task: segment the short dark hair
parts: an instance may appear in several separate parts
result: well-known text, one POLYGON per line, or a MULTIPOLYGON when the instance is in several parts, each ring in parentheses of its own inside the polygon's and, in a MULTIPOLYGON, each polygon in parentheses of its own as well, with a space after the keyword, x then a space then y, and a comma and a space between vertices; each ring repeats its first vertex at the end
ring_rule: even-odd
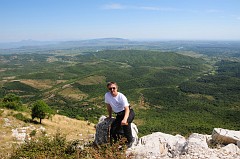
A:
POLYGON ((117 86, 118 86, 116 82, 110 81, 112 82, 108 82, 107 84, 107 88, 108 87, 113 84, 117 86))

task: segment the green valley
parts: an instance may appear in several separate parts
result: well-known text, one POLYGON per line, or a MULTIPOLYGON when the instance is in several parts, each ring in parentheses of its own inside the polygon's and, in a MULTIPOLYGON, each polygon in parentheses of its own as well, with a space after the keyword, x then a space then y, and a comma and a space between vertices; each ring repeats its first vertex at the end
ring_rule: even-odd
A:
POLYGON ((214 127, 220 127, 230 129, 239 129, 240 111, 240 75, 239 71, 240 61, 228 59, 222 57, 217 59, 206 55, 196 57, 178 53, 169 51, 160 51, 125 49, 120 49, 96 51, 83 51, 75 49, 71 55, 71 49, 64 49, 66 50, 43 51, 39 53, 4 54, 0 55, 0 98, 3 98, 6 94, 13 93, 20 97, 24 105, 29 106, 37 100, 42 99, 52 108, 58 111, 59 114, 74 118, 86 120, 96 123, 101 115, 106 115, 107 113, 103 98, 106 91, 106 82, 111 81, 116 81, 119 86, 119 91, 125 94, 136 112, 136 117, 134 121, 139 128, 140 136, 159 131, 167 133, 188 135, 193 132, 204 133, 210 133, 214 127))

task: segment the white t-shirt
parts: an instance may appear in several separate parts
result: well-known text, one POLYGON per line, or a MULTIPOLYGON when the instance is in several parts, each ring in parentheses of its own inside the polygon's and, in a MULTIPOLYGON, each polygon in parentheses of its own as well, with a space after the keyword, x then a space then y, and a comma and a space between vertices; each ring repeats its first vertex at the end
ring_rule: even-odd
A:
POLYGON ((118 92, 118 95, 115 97, 112 96, 110 92, 107 92, 105 95, 105 103, 110 104, 110 107, 111 105, 113 111, 116 113, 120 112, 124 110, 126 109, 123 107, 128 106, 129 106, 129 104, 127 98, 122 93, 118 92))

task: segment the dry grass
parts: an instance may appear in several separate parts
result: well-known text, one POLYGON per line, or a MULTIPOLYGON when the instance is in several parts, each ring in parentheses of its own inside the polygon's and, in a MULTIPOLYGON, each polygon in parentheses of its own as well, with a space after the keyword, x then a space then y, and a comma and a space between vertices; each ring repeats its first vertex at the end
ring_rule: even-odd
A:
POLYGON ((15 141, 12 135, 12 129, 15 129, 13 128, 24 126, 24 122, 17 120, 13 117, 12 116, 14 113, 14 111, 4 109, 4 111, 0 116, 0 158, 4 159, 7 155, 11 153, 12 150, 12 146, 15 141), (8 121, 10 122, 7 122, 8 121))
POLYGON ((1 69, 0 67, 0 72, 4 72, 8 69, 1 69))
MULTIPOLYGON (((28 113, 18 112, 10 110, 4 109, 4 111, 0 116, 0 158, 6 158, 7 154, 11 153, 13 149, 12 146, 17 141, 13 138, 12 133, 12 129, 20 128, 25 127, 32 126, 37 129, 41 128, 39 127, 44 127, 46 132, 49 136, 54 135, 58 132, 62 133, 64 136, 65 134, 68 141, 73 140, 79 140, 86 141, 93 140, 93 139, 95 132, 94 124, 92 124, 86 121, 82 121, 74 119, 69 118, 65 116, 62 116, 57 114, 52 117, 52 119, 44 119, 42 120, 42 124, 26 123, 22 121, 18 120, 14 117, 13 118, 13 114, 22 113, 25 117, 30 118, 30 114, 28 113), (8 126, 6 123, 6 118, 9 122, 8 126)), ((33 130, 27 130, 28 135, 33 130)), ((40 134, 42 133, 38 131, 36 135, 40 134)))
POLYGON ((74 100, 83 100, 84 98, 88 98, 86 97, 89 95, 85 94, 78 89, 76 88, 70 87, 68 87, 62 90, 57 94, 59 94, 65 98, 70 98, 74 100))
POLYGON ((3 80, 12 80, 16 78, 16 76, 11 76, 7 77, 3 77, 3 80))
POLYGON ((68 80, 56 80, 56 84, 63 83, 67 81, 68 80))
POLYGON ((44 90, 42 89, 47 89, 51 88, 55 83, 56 85, 56 81, 50 80, 36 80, 24 79, 26 80, 21 80, 20 82, 30 86, 37 89, 44 90))
POLYGON ((189 94, 188 96, 192 98, 196 98, 199 99, 204 98, 211 101, 215 100, 215 98, 213 96, 200 94, 189 94))
POLYGON ((78 82, 79 84, 84 85, 89 85, 100 84, 105 83, 106 79, 106 77, 105 76, 101 76, 93 75, 95 76, 90 76, 79 81, 78 82))
POLYGON ((181 51, 177 53, 187 56, 198 58, 205 56, 202 54, 197 53, 193 51, 181 51))
POLYGON ((52 119, 50 120, 43 119, 42 123, 46 129, 46 131, 50 134, 56 134, 56 133, 59 129, 61 133, 62 131, 64 135, 65 134, 68 136, 66 136, 68 140, 78 139, 83 140, 87 140, 92 139, 92 138, 95 133, 95 131, 94 124, 91 124, 87 122, 69 118, 65 116, 59 115, 54 115, 52 119))

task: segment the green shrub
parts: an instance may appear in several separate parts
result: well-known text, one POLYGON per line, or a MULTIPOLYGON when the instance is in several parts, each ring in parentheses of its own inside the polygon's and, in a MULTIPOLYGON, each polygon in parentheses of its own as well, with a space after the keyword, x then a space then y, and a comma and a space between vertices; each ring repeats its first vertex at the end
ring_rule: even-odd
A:
MULTIPOLYGON (((57 132, 54 137, 52 137, 44 135, 26 142, 14 150, 10 158, 11 159, 29 158, 36 159, 41 158, 56 159, 107 159, 105 158, 112 159, 126 159, 126 153, 125 138, 124 138, 118 142, 112 145, 108 144, 100 145, 102 146, 97 146, 91 143, 85 144, 85 145, 78 140, 68 141, 67 141, 65 136, 57 132)), ((36 131, 31 131, 30 136, 35 134, 36 131)))
POLYGON ((25 122, 29 122, 32 120, 26 117, 21 113, 17 113, 17 114, 12 115, 17 119, 25 122))
POLYGON ((1 117, 4 112, 4 110, 2 109, 0 109, 0 115, 1 117))
POLYGON ((57 158, 67 158, 72 159, 70 158, 75 158, 76 150, 76 145, 78 145, 78 141, 72 142, 68 142, 66 141, 66 137, 60 134, 61 133, 56 133, 55 137, 42 136, 38 138, 28 141, 27 142, 23 144, 15 150, 14 151, 10 158, 12 159, 27 158, 46 158, 50 159, 57 158))
POLYGON ((29 137, 31 137, 35 136, 37 132, 35 129, 34 130, 33 129, 29 135, 31 136, 29 137))
POLYGON ((23 121, 26 119, 23 115, 22 113, 18 113, 13 115, 16 119, 23 121))
POLYGON ((3 108, 4 107, 5 107, 9 109, 18 110, 22 110, 22 103, 19 96, 18 96, 14 94, 10 93, 10 94, 5 95, 2 101, 3 108))
POLYGON ((78 115, 76 117, 77 120, 83 120, 84 122, 85 118, 78 115))

